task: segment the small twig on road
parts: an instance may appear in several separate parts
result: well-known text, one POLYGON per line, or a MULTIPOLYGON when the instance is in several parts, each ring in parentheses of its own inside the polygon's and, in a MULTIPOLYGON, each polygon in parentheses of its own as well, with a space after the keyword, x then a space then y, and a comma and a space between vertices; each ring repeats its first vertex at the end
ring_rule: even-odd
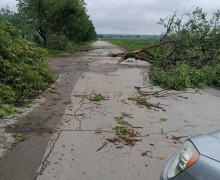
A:
MULTIPOLYGON (((171 139, 175 141, 176 142, 178 142, 182 144, 183 142, 182 143, 181 139, 186 137, 188 136, 177 136, 171 135, 171 139)), ((173 143, 175 144, 174 141, 173 143)))
POLYGON ((131 127, 134 129, 143 129, 143 127, 133 126, 131 127))
POLYGON ((108 143, 109 142, 105 141, 100 148, 97 149, 97 152, 104 148, 108 143))
POLYGON ((164 132, 162 128, 161 131, 162 132, 156 132, 145 134, 147 135, 139 136, 140 137, 147 137, 151 135, 161 135, 159 134, 167 135, 168 133, 177 132, 178 132, 188 126, 184 125, 184 126, 179 128, 175 130, 164 132))
POLYGON ((174 96, 176 98, 180 97, 178 98, 188 99, 188 97, 182 95, 178 92, 173 92, 165 90, 153 91, 144 91, 140 89, 144 88, 151 87, 153 86, 139 87, 135 87, 137 86, 133 87, 136 89, 138 93, 144 96, 150 96, 159 97, 157 98, 161 97, 174 96))
POLYGON ((160 106, 161 104, 160 103, 154 104, 150 102, 149 101, 145 96, 139 96, 141 97, 133 98, 128 98, 128 100, 136 101, 136 104, 142 107, 142 106, 147 108, 150 109, 153 107, 155 110, 161 109, 163 111, 167 111, 161 106, 160 106))
POLYGON ((179 141, 181 139, 186 137, 188 136, 177 136, 171 135, 171 139, 179 141))
POLYGON ((154 156, 151 156, 147 153, 152 153, 152 151, 146 151, 141 153, 142 156, 146 156, 152 158, 154 156))
POLYGON ((114 133, 115 135, 115 132, 104 130, 87 130, 79 129, 73 130, 69 129, 66 129, 62 130, 58 130, 62 132, 63 132, 67 131, 66 132, 70 131, 73 132, 92 132, 99 133, 103 132, 108 133, 114 133))

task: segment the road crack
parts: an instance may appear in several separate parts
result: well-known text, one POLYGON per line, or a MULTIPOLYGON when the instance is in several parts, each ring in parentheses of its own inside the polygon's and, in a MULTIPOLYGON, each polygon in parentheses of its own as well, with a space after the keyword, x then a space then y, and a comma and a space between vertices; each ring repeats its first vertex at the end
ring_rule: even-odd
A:
POLYGON ((53 151, 55 147, 55 145, 57 142, 62 132, 63 131, 57 131, 57 135, 55 139, 56 140, 51 140, 52 144, 52 146, 47 154, 44 159, 43 159, 41 168, 36 177, 36 178, 41 175, 42 175, 44 171, 47 167, 49 163, 48 159, 53 151))

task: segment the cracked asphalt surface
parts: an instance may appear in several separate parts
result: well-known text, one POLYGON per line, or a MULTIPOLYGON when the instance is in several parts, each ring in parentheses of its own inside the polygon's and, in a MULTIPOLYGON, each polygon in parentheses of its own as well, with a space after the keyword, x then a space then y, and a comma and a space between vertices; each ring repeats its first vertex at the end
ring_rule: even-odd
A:
MULTIPOLYGON (((148 109, 132 100, 140 95, 133 86, 147 86, 151 85, 147 77, 147 72, 150 64, 141 61, 135 62, 129 60, 119 65, 115 64, 118 59, 105 56, 110 52, 121 51, 118 47, 103 41, 97 41, 81 52, 73 56, 53 59, 51 67, 59 76, 55 85, 43 93, 41 97, 42 101, 35 106, 30 113, 22 117, 26 122, 23 126, 16 129, 17 132, 25 133, 26 140, 11 147, 0 160, 0 180, 30 180, 34 179, 43 180, 89 180, 110 180, 119 179, 134 180, 159 179, 160 173, 168 157, 179 148, 186 137, 201 133, 206 133, 220 128, 220 101, 218 91, 207 90, 203 91, 188 90, 187 92, 178 92, 172 91, 172 95, 164 97, 150 97, 149 102, 161 105, 163 109, 152 108, 148 109), (115 129, 118 125, 115 117, 120 117, 132 127, 132 137, 135 141, 134 147, 123 141, 112 142, 117 135, 115 129), (99 102, 91 101, 90 97, 100 93, 105 99, 99 102)), ((162 90, 156 86, 150 86, 144 90, 150 91, 162 90)))

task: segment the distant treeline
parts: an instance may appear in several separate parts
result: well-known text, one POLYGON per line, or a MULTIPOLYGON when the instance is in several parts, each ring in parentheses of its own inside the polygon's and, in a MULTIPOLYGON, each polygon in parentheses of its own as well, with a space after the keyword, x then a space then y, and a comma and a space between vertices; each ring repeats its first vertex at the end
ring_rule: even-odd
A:
POLYGON ((133 38, 148 39, 160 39, 160 35, 133 35, 117 34, 98 34, 98 38, 115 38, 113 39, 117 38, 115 39, 122 38, 128 38, 135 39, 133 38))

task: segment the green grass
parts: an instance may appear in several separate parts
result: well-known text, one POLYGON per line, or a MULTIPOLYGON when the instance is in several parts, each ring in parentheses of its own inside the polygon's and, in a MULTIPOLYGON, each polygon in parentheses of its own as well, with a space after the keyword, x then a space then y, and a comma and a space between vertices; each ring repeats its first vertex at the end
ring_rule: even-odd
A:
POLYGON ((94 41, 89 41, 87 42, 83 42, 75 44, 74 48, 75 50, 75 52, 77 52, 83 49, 87 46, 93 42, 94 41))
POLYGON ((45 49, 48 53, 50 57, 54 57, 61 56, 67 53, 65 52, 67 51, 61 50, 55 50, 49 49, 45 49))
POLYGON ((128 51, 134 51, 140 49, 141 49, 146 46, 150 46, 156 44, 158 40, 152 39, 104 39, 104 40, 116 45, 123 48, 124 49, 128 51))
POLYGON ((69 56, 76 53, 77 52, 81 51, 83 49, 91 43, 91 41, 87 41, 87 42, 74 43, 70 43, 67 48, 66 50, 58 50, 48 49, 44 49, 48 52, 49 56, 50 57, 58 57, 69 56))

